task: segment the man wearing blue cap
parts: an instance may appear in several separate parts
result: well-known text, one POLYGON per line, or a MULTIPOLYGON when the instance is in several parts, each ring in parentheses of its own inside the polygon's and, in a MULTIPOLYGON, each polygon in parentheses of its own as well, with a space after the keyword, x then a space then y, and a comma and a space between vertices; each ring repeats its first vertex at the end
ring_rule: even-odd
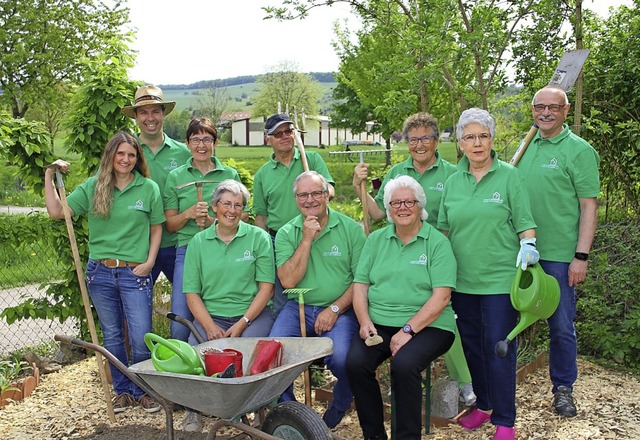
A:
MULTIPOLYGON (((272 147, 273 151, 268 162, 259 169, 254 177, 254 190, 253 211, 255 218, 255 224, 269 232, 273 239, 280 228, 299 214, 298 208, 292 190, 294 181, 304 170, 300 152, 294 148, 294 122, 285 114, 278 113, 269 117, 265 124, 264 135, 265 143, 272 147)), ((322 157, 316 152, 307 151, 306 156, 309 170, 316 171, 324 177, 330 183, 329 190, 329 196, 333 199, 335 183, 322 157)), ((276 275, 274 300, 274 313, 278 313, 287 299, 282 293, 282 287, 276 275)))

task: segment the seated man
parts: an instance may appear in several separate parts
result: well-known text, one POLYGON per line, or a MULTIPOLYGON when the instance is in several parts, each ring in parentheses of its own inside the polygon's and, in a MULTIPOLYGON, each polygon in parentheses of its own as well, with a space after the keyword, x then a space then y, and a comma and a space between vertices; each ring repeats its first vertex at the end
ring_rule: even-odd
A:
MULTIPOLYGON (((334 400, 322 417, 329 428, 334 428, 340 422, 351 403, 353 397, 345 371, 345 363, 353 336, 358 330, 358 324, 352 309, 352 282, 365 239, 361 226, 349 217, 328 208, 329 198, 329 184, 323 176, 313 170, 299 175, 293 185, 294 194, 300 214, 282 227, 276 235, 276 265, 283 288, 304 288, 313 289, 304 295, 306 330, 308 336, 322 336, 331 338, 333 342, 333 354, 325 358, 324 362, 338 380, 333 391, 334 400)), ((284 337, 301 336, 298 297, 288 299, 277 318, 270 333, 270 337, 284 337)), ((295 400, 292 385, 281 396, 282 401, 295 400)))

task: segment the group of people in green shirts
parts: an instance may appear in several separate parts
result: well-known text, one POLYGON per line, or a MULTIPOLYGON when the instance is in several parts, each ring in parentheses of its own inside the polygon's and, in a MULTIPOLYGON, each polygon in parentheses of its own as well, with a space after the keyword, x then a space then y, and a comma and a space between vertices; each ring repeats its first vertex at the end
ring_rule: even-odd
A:
MULTIPOLYGON (((274 114, 265 121, 265 142, 274 152, 254 177, 252 209, 254 224, 248 224, 250 195, 234 169, 222 165, 214 155, 218 139, 216 126, 206 118, 195 118, 187 128, 186 145, 170 139, 162 130, 163 119, 175 104, 164 100, 161 89, 149 85, 137 89, 134 104, 121 110, 138 122, 139 134, 117 133, 106 146, 98 173, 79 186, 68 198, 73 215, 89 215, 89 258, 86 281, 103 329, 105 347, 126 364, 142 361, 150 356, 142 338, 151 328, 152 285, 162 271, 173 284, 172 311, 193 321, 208 339, 243 336, 278 337, 301 335, 297 298, 285 298, 283 289, 308 288, 304 298, 306 335, 331 337, 335 352, 324 361, 337 380, 333 400, 322 417, 330 429, 338 425, 354 400, 364 439, 386 439, 382 401, 375 373, 381 362, 391 357, 391 380, 398 405, 396 439, 420 439, 420 374, 437 356, 444 355, 451 376, 459 381, 464 401, 477 406, 458 423, 473 430, 490 420, 496 427, 495 440, 515 439, 515 393, 516 349, 500 359, 493 348, 515 326, 518 317, 509 300, 510 285, 517 269, 538 263, 560 282, 561 304, 550 320, 550 373, 556 413, 570 417, 577 414, 572 392, 577 375, 575 329, 575 285, 584 280, 597 221, 598 153, 564 124, 570 105, 564 91, 546 86, 535 94, 531 109, 538 131, 517 169, 498 159, 494 151, 495 121, 487 111, 474 108, 461 113, 455 133, 463 156, 456 166, 447 162, 437 152, 439 133, 437 120, 426 112, 409 116, 402 130, 411 157, 389 170, 375 198, 361 191, 361 182, 368 178, 368 164, 360 164, 354 169, 353 186, 373 219, 387 218, 388 225, 366 237, 358 222, 330 208, 335 183, 319 153, 306 151, 307 172, 294 142, 295 126, 287 114, 274 114), (124 347, 126 321, 131 355, 124 347)), ((151 413, 160 406, 112 367, 115 412, 138 404, 151 413)), ((50 216, 61 219, 63 211, 48 168, 45 177, 45 200, 50 216)), ((203 428, 200 415, 189 409, 183 428, 194 431, 203 428)), ((188 330, 172 326, 171 337, 188 340, 188 330)), ((295 399, 291 386, 280 400, 295 399)), ((60 160, 55 163, 64 172, 70 164, 60 160)))

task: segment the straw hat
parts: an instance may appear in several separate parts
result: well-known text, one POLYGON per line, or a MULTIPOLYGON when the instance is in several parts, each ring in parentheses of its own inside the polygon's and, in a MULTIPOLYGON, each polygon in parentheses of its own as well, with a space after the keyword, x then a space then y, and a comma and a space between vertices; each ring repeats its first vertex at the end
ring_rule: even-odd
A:
POLYGON ((156 104, 163 105, 165 110, 164 112, 166 116, 175 108, 175 102, 171 101, 164 101, 162 90, 158 87, 153 85, 140 86, 136 91, 134 104, 130 106, 126 106, 121 109, 122 113, 135 120, 135 109, 143 106, 156 104))

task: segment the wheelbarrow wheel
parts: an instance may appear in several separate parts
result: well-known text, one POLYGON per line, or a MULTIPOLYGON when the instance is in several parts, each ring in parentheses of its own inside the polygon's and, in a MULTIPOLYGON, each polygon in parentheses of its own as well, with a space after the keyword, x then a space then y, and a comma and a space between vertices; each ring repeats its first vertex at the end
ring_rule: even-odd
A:
POLYGON ((330 430, 316 412, 307 406, 298 402, 282 402, 272 409, 267 416, 262 426, 262 431, 273 436, 287 440, 331 440, 332 438, 330 430))

